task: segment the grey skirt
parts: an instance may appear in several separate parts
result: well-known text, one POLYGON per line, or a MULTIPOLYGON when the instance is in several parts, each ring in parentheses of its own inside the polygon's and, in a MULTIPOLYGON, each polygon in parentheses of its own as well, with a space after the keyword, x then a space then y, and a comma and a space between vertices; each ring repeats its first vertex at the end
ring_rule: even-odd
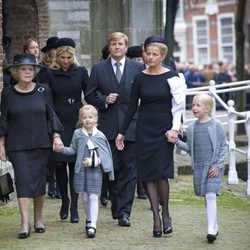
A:
POLYGON ((80 173, 78 174, 75 173, 74 178, 74 183, 75 191, 78 193, 87 192, 85 193, 92 194, 97 194, 97 196, 100 192, 102 184, 102 178, 103 172, 100 166, 99 166, 95 168, 86 167, 82 167, 80 173))
POLYGON ((198 164, 194 166, 193 177, 193 179, 194 191, 197 196, 203 196, 207 194, 208 193, 215 193, 216 195, 220 195, 221 187, 221 181, 224 173, 224 169, 221 169, 218 176, 213 178, 208 178, 208 171, 210 167, 208 164, 198 164))

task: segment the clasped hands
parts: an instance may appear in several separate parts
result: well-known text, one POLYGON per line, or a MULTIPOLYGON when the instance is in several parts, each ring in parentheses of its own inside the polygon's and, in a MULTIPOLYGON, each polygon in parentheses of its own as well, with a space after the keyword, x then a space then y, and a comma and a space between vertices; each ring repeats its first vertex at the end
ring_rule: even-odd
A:
MULTIPOLYGON (((176 143, 176 141, 178 137, 178 131, 174 130, 168 130, 165 134, 165 136, 168 141, 168 142, 175 143, 176 143)), ((115 141, 117 149, 119 150, 123 150, 125 146, 124 145, 124 136, 122 134, 118 134, 115 141)))
POLYGON ((63 151, 64 147, 64 145, 60 137, 57 137, 53 139, 53 151, 59 153, 63 151))

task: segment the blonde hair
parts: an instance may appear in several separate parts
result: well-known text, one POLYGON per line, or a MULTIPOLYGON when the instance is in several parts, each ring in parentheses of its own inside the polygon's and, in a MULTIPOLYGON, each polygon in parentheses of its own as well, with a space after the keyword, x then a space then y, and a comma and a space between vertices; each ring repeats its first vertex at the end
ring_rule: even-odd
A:
POLYGON ((157 42, 151 42, 153 43, 149 43, 146 47, 145 49, 144 47, 146 53, 149 46, 154 46, 158 48, 159 48, 161 55, 165 57, 163 58, 166 58, 168 51, 168 46, 165 44, 157 42))
POLYGON ((208 113, 210 117, 211 115, 214 103, 213 104, 213 100, 211 96, 207 94, 203 93, 202 94, 198 94, 193 97, 193 100, 198 99, 202 101, 202 102, 205 106, 205 107, 209 109, 209 112, 208 113))
POLYGON ((57 59, 55 59, 50 56, 50 52, 48 51, 46 51, 43 55, 41 62, 40 60, 41 64, 43 64, 49 67, 49 68, 53 66, 56 60, 57 59))
MULTIPOLYGON (((17 81, 19 81, 19 70, 21 66, 22 66, 24 65, 20 65, 18 66, 14 66, 9 69, 10 72, 12 77, 17 81)), ((39 67, 32 65, 30 66, 33 66, 34 72, 34 79, 35 77, 38 73, 39 73, 40 69, 39 67)))
POLYGON ((83 106, 79 109, 79 118, 77 124, 77 128, 81 128, 83 125, 81 119, 82 121, 82 117, 85 111, 91 111, 94 116, 98 119, 98 112, 96 108, 93 105, 87 104, 83 106))
POLYGON ((111 41, 115 41, 120 39, 123 38, 126 46, 128 46, 128 39, 127 35, 121 32, 115 32, 111 34, 108 39, 107 44, 109 47, 111 42, 111 41))
POLYGON ((61 67, 58 61, 59 56, 63 53, 66 52, 67 52, 73 55, 73 64, 78 65, 79 65, 79 64, 76 58, 75 53, 75 48, 74 48, 70 46, 62 46, 57 48, 56 57, 56 58, 55 62, 50 66, 54 69, 60 69, 61 67))

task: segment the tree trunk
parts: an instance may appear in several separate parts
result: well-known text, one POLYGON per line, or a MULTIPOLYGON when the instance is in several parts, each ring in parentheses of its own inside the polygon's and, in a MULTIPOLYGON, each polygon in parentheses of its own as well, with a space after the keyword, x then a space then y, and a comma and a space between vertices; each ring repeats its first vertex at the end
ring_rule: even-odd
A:
MULTIPOLYGON (((245 38, 244 31, 244 24, 245 12, 246 0, 239 0, 238 3, 238 7, 236 15, 235 25, 236 35, 236 62, 237 80, 240 81, 244 80, 244 66, 245 62, 244 57, 244 42, 245 38)), ((236 102, 237 111, 244 111, 246 108, 246 92, 244 91, 239 91, 241 92, 237 92, 237 104, 236 102)), ((237 130, 238 134, 244 134, 245 132, 245 124, 240 124, 237 126, 237 130)))
POLYGON ((168 52, 167 59, 173 57, 173 53, 175 41, 174 36, 174 26, 177 8, 179 3, 179 0, 167 0, 166 3, 166 15, 165 34, 165 38, 167 42, 168 48, 168 52))

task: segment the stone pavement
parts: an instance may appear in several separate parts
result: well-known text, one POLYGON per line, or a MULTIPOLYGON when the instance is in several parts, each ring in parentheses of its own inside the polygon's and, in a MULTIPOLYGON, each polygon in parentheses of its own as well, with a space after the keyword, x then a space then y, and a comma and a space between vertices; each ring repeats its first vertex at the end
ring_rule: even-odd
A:
POLYGON ((44 221, 47 231, 43 234, 36 234, 33 229, 29 238, 24 240, 20 240, 16 238, 20 225, 20 217, 16 199, 4 206, 0 206, 0 249, 66 249, 131 249, 168 249, 185 250, 198 249, 243 250, 250 249, 250 197, 245 196, 245 191, 246 183, 241 181, 238 185, 227 185, 225 177, 223 181, 222 196, 218 198, 218 214, 220 230, 219 236, 214 244, 208 244, 206 240, 206 219, 203 198, 194 196, 192 185, 192 176, 188 175, 180 175, 177 180, 171 180, 170 210, 173 222, 173 234, 159 238, 152 238, 152 216, 148 200, 140 200, 135 198, 131 219, 131 227, 127 228, 123 228, 117 225, 117 221, 112 220, 110 212, 110 204, 106 207, 100 207, 96 238, 92 239, 86 238, 83 224, 85 220, 83 210, 79 199, 80 222, 77 224, 71 224, 68 220, 63 222, 59 219, 60 200, 54 200, 46 197, 44 212, 44 221))
MULTIPOLYGON (((125 228, 118 226, 116 221, 111 218, 110 208, 110 204, 106 207, 100 207, 96 238, 92 239, 86 238, 84 230, 84 213, 81 204, 81 199, 79 199, 79 206, 80 222, 77 224, 72 224, 68 221, 60 221, 59 216, 60 200, 54 200, 46 197, 44 212, 44 222, 46 226, 46 232, 43 234, 36 234, 32 228, 31 235, 28 239, 22 240, 17 240, 17 234, 20 227, 20 217, 16 198, 13 195, 13 200, 4 206, 0 206, 0 249, 49 249, 53 250, 70 249, 110 249, 115 250, 132 249, 153 249, 190 250, 210 249, 231 250, 246 250, 250 249, 250 196, 245 196, 246 186, 246 182, 241 181, 236 185, 227 185, 227 176, 224 177, 222 185, 222 196, 218 198, 219 237, 213 244, 208 244, 206 240, 206 220, 204 204, 204 199, 193 195, 192 175, 183 175, 183 173, 190 173, 190 157, 186 154, 176 154, 175 163, 176 169, 176 173, 179 172, 175 179, 170 181, 171 190, 170 195, 170 211, 173 223, 173 234, 159 238, 152 238, 152 214, 148 200, 140 200, 135 198, 133 209, 131 216, 131 227, 125 228)), ((237 154, 237 163, 243 162, 246 165, 246 156, 237 154)), ((241 150, 247 150, 244 146, 241 150)))

